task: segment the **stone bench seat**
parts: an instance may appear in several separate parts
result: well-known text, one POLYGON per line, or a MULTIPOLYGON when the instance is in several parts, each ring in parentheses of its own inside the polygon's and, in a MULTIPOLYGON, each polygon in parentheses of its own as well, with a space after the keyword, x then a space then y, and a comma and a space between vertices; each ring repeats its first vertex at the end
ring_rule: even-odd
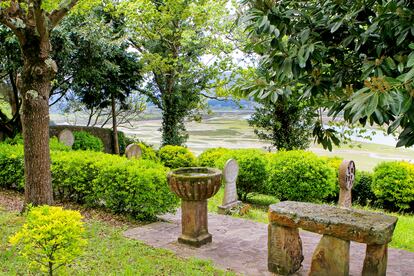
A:
POLYGON ((286 201, 269 206, 269 222, 283 226, 293 228, 301 228, 305 230, 342 239, 368 244, 386 244, 390 242, 398 218, 378 213, 346 208, 341 208, 333 206, 299 202, 286 201))
POLYGON ((269 206, 268 261, 269 271, 284 275, 289 275, 297 272, 300 268, 303 260, 302 243, 299 233, 299 228, 324 235, 313 254, 311 267, 309 275, 327 275, 349 275, 349 257, 350 241, 354 241, 367 244, 366 254, 362 274, 363 276, 374 275, 386 276, 387 260, 387 246, 390 241, 398 218, 378 213, 333 206, 299 202, 286 201, 269 206))

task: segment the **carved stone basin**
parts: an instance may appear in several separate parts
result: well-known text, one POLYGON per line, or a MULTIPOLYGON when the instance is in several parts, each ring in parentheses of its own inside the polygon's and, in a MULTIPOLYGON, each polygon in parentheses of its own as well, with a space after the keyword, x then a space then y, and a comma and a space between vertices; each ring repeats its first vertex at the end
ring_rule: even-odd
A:
POLYGON ((168 175, 168 182, 171 190, 181 198, 182 226, 182 235, 178 238, 178 242, 198 247, 212 241, 212 237, 208 232, 207 207, 207 199, 215 195, 218 191, 221 185, 222 173, 220 170, 211 168, 203 168, 194 167, 190 168, 182 168, 171 171, 168 175))

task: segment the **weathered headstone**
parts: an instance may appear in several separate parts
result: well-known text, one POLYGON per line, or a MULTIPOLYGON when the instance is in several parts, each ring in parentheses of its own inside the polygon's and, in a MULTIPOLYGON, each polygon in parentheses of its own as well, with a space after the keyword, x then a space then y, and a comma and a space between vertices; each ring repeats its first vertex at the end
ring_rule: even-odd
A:
POLYGON ((340 189, 338 205, 341 207, 351 208, 352 204, 352 189, 355 178, 355 165, 354 161, 350 161, 344 160, 341 164, 339 170, 339 181, 340 189))
POLYGON ((68 129, 64 129, 59 133, 58 138, 59 142, 60 142, 67 146, 72 147, 72 146, 74 143, 75 139, 73 133, 68 129))
POLYGON ((238 201, 237 196, 236 182, 239 171, 239 167, 236 160, 230 158, 227 162, 224 168, 223 173, 224 178, 225 182, 225 190, 222 205, 218 207, 218 212, 222 214, 226 214, 233 208, 241 205, 241 201, 238 201))
POLYGON ((141 158, 142 154, 142 150, 140 146, 136 144, 131 144, 129 145, 128 145, 125 151, 125 154, 128 159, 137 159, 141 158))

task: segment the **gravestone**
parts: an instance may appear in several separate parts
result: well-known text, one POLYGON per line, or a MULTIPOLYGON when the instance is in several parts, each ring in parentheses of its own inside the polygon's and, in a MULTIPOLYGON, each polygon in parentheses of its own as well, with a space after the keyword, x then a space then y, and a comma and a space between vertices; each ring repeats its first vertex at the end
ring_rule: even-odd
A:
POLYGON ((131 144, 129 145, 128 145, 125 151, 125 154, 128 159, 137 159, 141 158, 142 154, 142 150, 140 146, 136 144, 131 144))
POLYGON ((222 205, 218 207, 218 211, 220 214, 224 214, 228 213, 231 209, 241 205, 241 201, 238 201, 237 196, 236 182, 239 171, 239 167, 236 160, 232 159, 227 161, 223 171, 223 174, 225 182, 225 190, 222 205))
POLYGON ((339 181, 340 189, 338 205, 341 207, 351 208, 352 204, 352 189, 355 178, 355 165, 354 161, 350 161, 344 160, 341 164, 339 170, 339 181))
POLYGON ((73 133, 68 129, 64 129, 59 133, 58 138, 59 142, 60 142, 67 146, 72 147, 72 146, 74 143, 75 139, 73 133))

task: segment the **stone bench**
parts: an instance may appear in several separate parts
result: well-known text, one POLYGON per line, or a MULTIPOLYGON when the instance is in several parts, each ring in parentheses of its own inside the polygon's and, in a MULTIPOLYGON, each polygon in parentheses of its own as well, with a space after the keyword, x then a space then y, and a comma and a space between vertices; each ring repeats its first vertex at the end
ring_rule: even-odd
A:
POLYGON ((299 234, 299 228, 316 233, 322 234, 323 236, 313 255, 311 269, 309 275, 349 275, 349 251, 350 241, 368 244, 367 246, 362 275, 386 275, 387 259, 387 245, 391 240, 393 232, 398 218, 378 213, 332 206, 298 202, 285 201, 270 206, 269 211, 268 258, 268 267, 269 271, 284 275, 292 274, 299 270, 303 261, 302 244, 299 234))

